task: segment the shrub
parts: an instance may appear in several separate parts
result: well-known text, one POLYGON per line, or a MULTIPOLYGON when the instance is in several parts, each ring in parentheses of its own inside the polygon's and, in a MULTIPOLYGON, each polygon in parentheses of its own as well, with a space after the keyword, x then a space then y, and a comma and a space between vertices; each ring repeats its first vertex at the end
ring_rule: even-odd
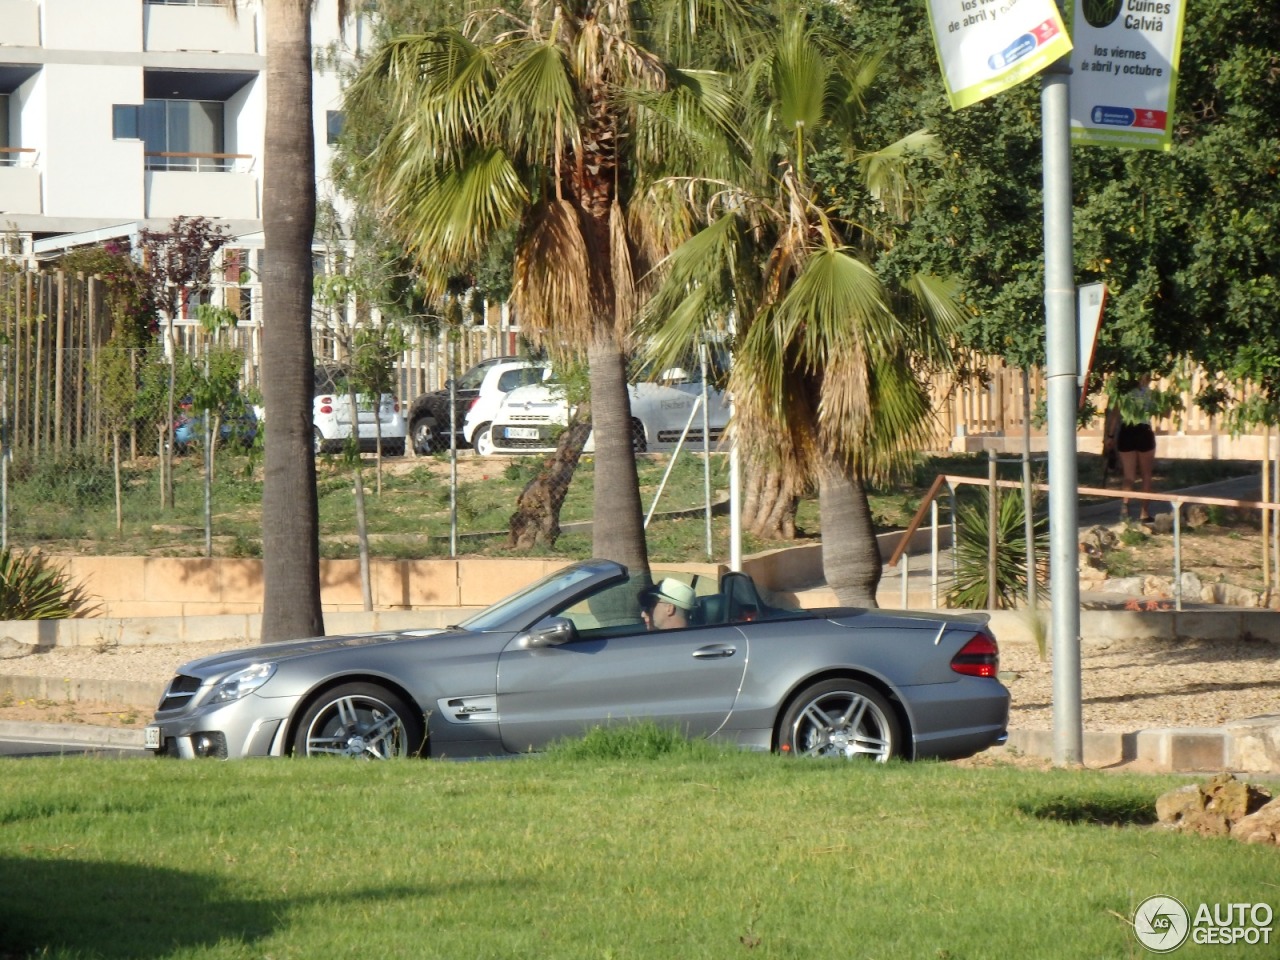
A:
MULTIPOLYGON (((947 594, 948 605, 955 607, 973 609, 986 609, 989 594, 988 503, 985 494, 979 498, 966 498, 957 503, 955 523, 956 551, 954 584, 947 594)), ((1020 597, 1025 596, 1027 581, 1025 523, 1021 490, 1002 491, 997 510, 996 604, 1000 608, 1016 607, 1020 597)), ((1042 515, 1034 521, 1038 583, 1046 583, 1048 552, 1048 518, 1042 515)))
POLYGON ((80 585, 73 585, 63 571, 51 565, 45 557, 37 553, 18 554, 7 548, 0 553, 0 620, 30 620, 67 618, 86 611, 90 607, 89 599, 80 585))

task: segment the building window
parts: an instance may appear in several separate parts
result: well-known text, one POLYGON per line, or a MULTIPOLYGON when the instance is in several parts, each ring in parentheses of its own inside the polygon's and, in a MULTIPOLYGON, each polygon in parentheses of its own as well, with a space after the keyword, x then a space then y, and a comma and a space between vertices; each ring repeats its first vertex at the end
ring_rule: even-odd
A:
POLYGON ((326 114, 327 140, 327 145, 333 145, 337 143, 342 133, 344 122, 344 114, 340 111, 328 110, 326 114))
POLYGON ((147 168, 154 170, 196 171, 200 172, 229 170, 231 159, 224 154, 224 103, 215 101, 148 99, 141 105, 114 105, 113 110, 113 135, 115 139, 140 139, 144 141, 147 168))

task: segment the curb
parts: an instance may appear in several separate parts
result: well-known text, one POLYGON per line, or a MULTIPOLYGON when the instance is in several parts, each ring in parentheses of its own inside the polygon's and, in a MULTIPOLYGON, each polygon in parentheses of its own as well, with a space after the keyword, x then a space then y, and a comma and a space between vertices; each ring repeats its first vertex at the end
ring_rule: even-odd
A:
MULTIPOLYGON (((1258 774, 1280 774, 1280 714, 1230 722, 1220 727, 1196 728, 1165 728, 1135 731, 1086 731, 1083 736, 1083 764, 1088 767, 1115 767, 1134 762, 1153 772, 1188 773, 1229 770, 1258 774)), ((1006 745, 992 749, 993 754, 1018 754, 1052 760, 1054 756, 1054 738, 1051 730, 1011 730, 1006 745)))
POLYGON ((78 724, 53 724, 0 721, 0 739, 46 741, 78 746, 124 747, 142 749, 144 735, 142 729, 106 727, 78 724))

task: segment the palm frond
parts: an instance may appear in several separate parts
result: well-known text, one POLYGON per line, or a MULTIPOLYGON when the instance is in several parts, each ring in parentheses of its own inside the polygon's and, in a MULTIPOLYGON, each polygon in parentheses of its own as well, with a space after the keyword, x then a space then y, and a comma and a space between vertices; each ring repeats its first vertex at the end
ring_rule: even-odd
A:
POLYGON ((485 110, 485 124, 491 128, 502 127, 507 131, 504 137, 528 161, 536 164, 576 146, 580 138, 578 95, 570 68, 563 51, 553 42, 522 45, 521 55, 500 80, 485 110))
POLYGON ((569 202, 550 198, 535 206, 530 212, 527 229, 517 246, 513 301, 523 321, 535 336, 547 343, 547 332, 554 331, 559 339, 587 343, 591 335, 593 322, 590 288, 590 266, 586 240, 583 236, 576 210, 569 202))

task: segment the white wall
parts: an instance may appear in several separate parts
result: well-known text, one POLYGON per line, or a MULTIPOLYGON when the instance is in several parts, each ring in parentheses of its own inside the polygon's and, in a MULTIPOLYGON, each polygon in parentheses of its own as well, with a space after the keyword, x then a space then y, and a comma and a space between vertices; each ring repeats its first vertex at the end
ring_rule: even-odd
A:
POLYGON ((0 43, 9 46, 40 46, 39 8, 35 0, 0 0, 0 43))
POLYGON ((46 187, 45 213, 50 216, 101 218, 114 224, 144 217, 144 149, 141 140, 112 140, 112 104, 135 104, 143 102, 142 71, 135 67, 120 67, 50 64, 42 71, 49 103, 58 107, 48 112, 48 138, 41 151, 46 187))
POLYGON ((53 50, 142 51, 142 0, 43 0, 43 46, 53 50))

